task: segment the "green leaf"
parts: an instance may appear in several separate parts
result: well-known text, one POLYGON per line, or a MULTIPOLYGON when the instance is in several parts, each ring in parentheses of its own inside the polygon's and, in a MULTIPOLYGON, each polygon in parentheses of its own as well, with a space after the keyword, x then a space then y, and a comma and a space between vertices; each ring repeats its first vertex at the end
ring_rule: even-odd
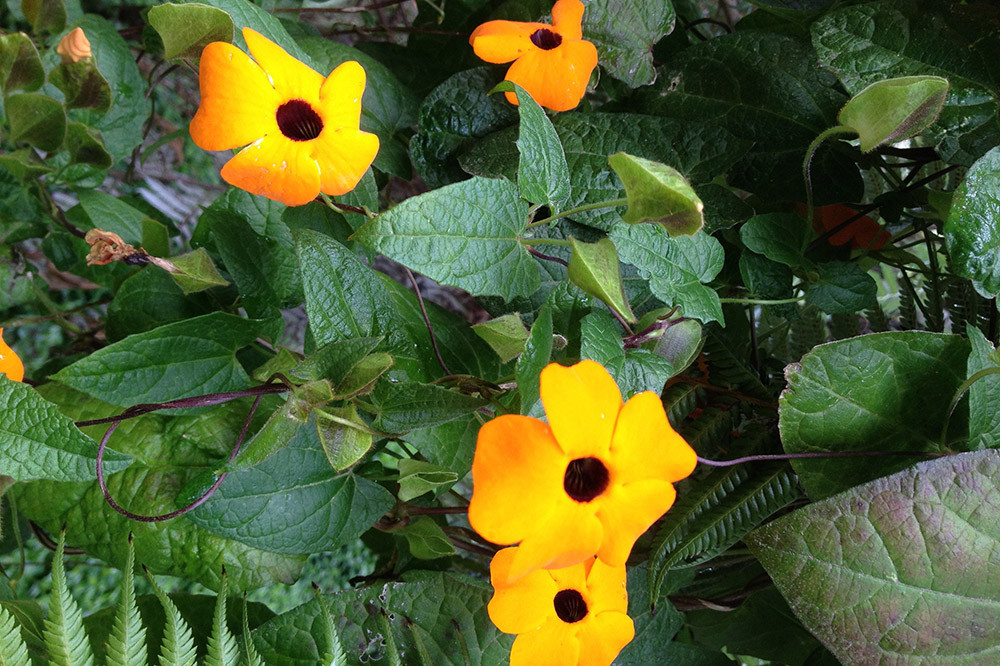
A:
POLYGON ((18 142, 24 142, 46 152, 55 152, 62 146, 66 131, 66 114, 61 104, 50 97, 36 93, 19 93, 7 97, 4 101, 7 118, 11 128, 11 140, 18 142))
POLYGON ((151 100, 146 96, 147 84, 137 65, 128 43, 121 37, 114 25, 96 14, 86 14, 71 27, 82 27, 91 42, 94 62, 112 90, 111 109, 98 118, 90 117, 85 123, 101 133, 106 148, 116 162, 128 157, 143 140, 143 127, 151 112, 151 100))
POLYGON ((383 337, 364 337, 360 338, 348 339, 328 343, 314 352, 290 371, 290 376, 303 380, 327 379, 331 385, 336 385, 345 379, 352 370, 382 342, 383 337))
POLYGON ((373 446, 373 437, 366 423, 362 420, 354 405, 341 408, 328 408, 315 410, 317 433, 330 466, 335 470, 342 471, 359 461, 373 446), (340 420, 335 422, 331 417, 340 420), (348 426, 344 421, 353 424, 348 426))
MULTIPOLYGON (((193 523, 214 534, 271 552, 287 554, 307 554, 336 548, 357 538, 393 506, 393 497, 382 487, 360 476, 335 472, 329 464, 314 425, 299 428, 285 447, 254 467, 230 473, 215 494, 189 515, 193 523)), ((194 484, 197 489, 196 495, 201 495, 201 484, 194 484)))
MULTIPOLYGON (((744 284, 752 296, 758 298, 766 300, 777 300, 791 298, 793 293, 792 285, 793 279, 793 272, 789 266, 769 259, 751 251, 747 251, 740 254, 739 267, 744 284)), ((770 307, 787 308, 791 305, 792 311, 796 309, 795 305, 785 304, 770 307)), ((785 309, 777 312, 789 312, 785 309)))
POLYGON ((604 302, 624 319, 634 323, 636 319, 628 303, 621 278, 618 256, 614 243, 609 238, 603 238, 596 243, 583 243, 571 237, 572 253, 567 270, 570 282, 588 294, 604 302))
POLYGON ((935 76, 911 76, 883 80, 870 85, 856 95, 843 107, 838 115, 838 122, 859 134, 861 150, 866 153, 883 144, 893 144, 920 134, 936 121, 944 105, 949 87, 948 80, 935 76))
POLYGON ((396 496, 402 501, 407 502, 428 492, 433 492, 437 494, 446 490, 459 481, 458 474, 440 466, 427 462, 404 458, 399 461, 399 491, 396 496))
POLYGON ((71 162, 77 164, 84 164, 92 166, 98 169, 109 169, 113 163, 112 157, 105 148, 99 134, 82 123, 69 122, 66 129, 65 146, 69 153, 71 162))
POLYGON ((664 580, 672 569, 696 566, 725 551, 772 515, 801 496, 795 477, 784 463, 712 469, 709 473, 678 483, 678 499, 665 516, 658 529, 650 552, 648 581, 650 598, 659 599, 664 580))
POLYGON ((81 190, 76 193, 81 205, 93 228, 98 228, 118 234, 126 243, 139 247, 142 243, 143 221, 149 216, 116 197, 106 193, 95 190, 81 190))
POLYGON ((155 29, 163 43, 164 51, 163 57, 167 59, 183 58, 196 59, 200 57, 202 49, 210 43, 216 41, 231 43, 233 39, 234 27, 232 18, 223 10, 203 4, 193 2, 184 4, 166 3, 152 7, 147 16, 148 23, 155 29))
POLYGON ((38 89, 44 83, 45 75, 41 60, 32 40, 23 31, 0 36, 0 88, 5 93, 20 89, 27 92, 31 92, 38 89))
MULTIPOLYGON (((11 381, 2 376, 0 385, 0 473, 20 481, 47 479, 58 481, 86 481, 96 478, 96 443, 79 430, 70 419, 62 415, 55 406, 26 384, 11 381)), ((105 452, 105 474, 125 469, 132 463, 131 457, 109 450, 105 452)))
POLYGON ((49 82, 61 91, 64 95, 66 109, 81 108, 92 109, 98 113, 106 113, 111 107, 112 91, 108 82, 100 72, 92 60, 88 58, 77 62, 61 63, 50 71, 48 77, 49 82))
POLYGON ((678 658, 674 647, 680 644, 672 640, 684 624, 684 616, 668 602, 657 604, 657 599, 649 596, 647 587, 645 565, 628 567, 626 586, 628 598, 628 614, 634 623, 635 635, 632 641, 626 645, 614 663, 620 666, 646 666, 650 664, 665 664, 669 666, 716 666, 713 664, 704 664, 695 660, 687 661, 678 658))
POLYGON ((65 26, 67 15, 67 11, 63 0, 21 0, 21 10, 26 18, 32 25, 34 32, 39 33, 46 32, 54 34, 62 31, 65 26))
POLYGON ((985 292, 992 294, 1000 293, 1000 233, 994 221, 1000 213, 1000 146, 989 151, 973 165, 956 191, 944 228, 945 243, 950 259, 950 266, 958 275, 975 280, 985 292))
POLYGON ((520 354, 523 350, 528 337, 528 332, 518 313, 510 313, 472 326, 473 331, 486 342, 497 354, 502 362, 506 363, 520 354))
POLYGON ((630 224, 648 221, 660 224, 673 236, 694 234, 704 226, 703 204, 682 174, 675 169, 660 163, 620 152, 608 157, 609 163, 624 184, 629 207, 621 219, 630 224))
POLYGON ((702 232, 690 237, 670 237, 662 227, 646 225, 632 226, 620 224, 610 232, 610 239, 615 243, 621 260, 636 267, 642 277, 648 279, 653 294, 667 305, 680 306, 685 317, 698 319, 705 323, 723 320, 723 314, 717 293, 705 285, 715 278, 723 266, 723 252, 721 244, 714 238, 702 232))
POLYGON ((407 199, 369 222, 356 232, 353 238, 366 246, 442 283, 464 289, 474 295, 498 295, 508 300, 518 296, 530 296, 539 288, 540 280, 537 264, 518 239, 527 226, 528 205, 519 199, 516 186, 505 180, 474 178, 407 199))
POLYGON ((773 261, 792 267, 810 265, 802 253, 808 225, 804 219, 797 215, 789 213, 767 213, 750 218, 740 229, 741 240, 748 249, 773 261))
POLYGON ((226 286, 230 284, 219 273, 210 256, 203 247, 169 259, 182 272, 170 274, 181 288, 184 294, 194 293, 217 286, 226 286))
POLYGON ((719 184, 707 183, 698 187, 698 193, 704 203, 705 229, 707 233, 712 234, 719 230, 730 228, 747 220, 754 215, 754 209, 732 190, 719 184))
POLYGON ((386 383, 373 396, 375 406, 381 411, 374 425, 383 432, 402 433, 415 429, 438 425, 472 412, 488 403, 485 399, 456 392, 438 385, 409 382, 386 383))
POLYGON ((82 613, 78 605, 69 592, 66 579, 64 556, 66 534, 64 529, 60 535, 57 547, 53 558, 52 573, 52 587, 49 604, 49 612, 45 621, 44 638, 50 664, 56 666, 93 666, 94 657, 83 626, 82 613))
POLYGON ((812 38, 821 66, 836 73, 850 94, 857 94, 872 83, 891 77, 918 75, 943 77, 950 83, 951 89, 940 116, 928 133, 944 161, 969 165, 1000 142, 1000 120, 998 116, 998 86, 993 66, 1000 54, 1000 39, 992 28, 993 10, 985 5, 966 5, 955 1, 939 2, 931 0, 888 0, 840 8, 826 14, 812 25, 812 38))
POLYGON ((654 350, 656 354, 669 362, 677 373, 683 372, 697 357, 703 347, 704 342, 703 327, 695 320, 686 319, 672 323, 657 341, 654 350))
POLYGON ((909 469, 812 504, 757 530, 746 540, 798 617, 843 663, 883 663, 904 661, 915 664, 954 663, 957 655, 969 663, 994 663, 1000 656, 1000 588, 996 583, 995 554, 1000 546, 1000 528, 996 513, 983 509, 999 502, 1000 453, 988 450, 923 462, 909 469))
POLYGON ((406 539, 411 555, 416 558, 428 560, 451 556, 455 554, 456 548, 448 538, 440 526, 429 516, 419 516, 395 533, 406 539))
MULTIPOLYGON (((339 636, 334 625, 333 618, 325 598, 318 586, 314 585, 314 597, 320 609, 323 631, 323 636, 326 641, 327 650, 321 657, 325 666, 347 666, 347 657, 343 650, 339 636)), ((245 639, 252 645, 250 637, 245 635, 245 639)))
POLYGON ((205 666, 237 666, 239 653, 235 637, 227 626, 226 613, 226 605, 228 589, 228 581, 224 570, 221 579, 222 583, 218 593, 212 623, 212 631, 208 641, 205 666))
POLYGON ((625 359, 625 352, 621 333, 610 314, 600 310, 596 310, 583 317, 580 324, 581 333, 580 352, 580 358, 593 360, 605 367, 617 382, 624 369, 625 359))
POLYGON ((20 625, 15 621, 14 616, 0 605, 0 666, 29 666, 30 662, 27 647, 22 638, 20 625))
MULTIPOLYGON (((836 78, 814 65, 816 57, 811 45, 796 38, 763 31, 743 31, 696 43, 671 58, 659 72, 657 84, 636 94, 631 107, 678 121, 708 123, 745 141, 753 141, 753 149, 739 156, 727 174, 727 184, 752 192, 765 199, 805 201, 805 188, 800 169, 808 146, 818 134, 835 124, 835 116, 847 99, 835 88, 836 78)), ((812 181, 818 203, 860 200, 863 186, 856 166, 849 155, 841 155, 826 146, 813 158, 812 181)))
POLYGON ((196 653, 190 626, 186 623, 173 602, 156 582, 154 577, 146 570, 147 577, 157 598, 160 602, 164 611, 166 620, 164 628, 164 634, 158 662, 159 666, 196 666, 196 653))
POLYGON ((146 332, 164 324, 187 319, 210 313, 215 309, 215 304, 204 292, 186 297, 172 276, 154 265, 139 271, 121 283, 108 310, 106 333, 108 341, 114 342, 134 333, 146 332))
POLYGON ((517 182, 520 195, 530 202, 547 204, 554 212, 558 212, 560 204, 570 195, 569 173, 564 152, 558 136, 545 112, 525 90, 510 81, 503 81, 492 92, 514 92, 518 100, 519 134, 517 144, 519 155, 517 182))
POLYGON ((162 326, 146 333, 137 334, 99 350, 63 369, 52 377, 58 381, 110 403, 126 406, 142 403, 152 403, 209 393, 243 389, 249 387, 250 379, 233 355, 237 350, 250 344, 257 336, 257 323, 218 311, 208 315, 162 326))
POLYGON ((292 56, 310 66, 314 65, 311 58, 289 34, 279 19, 260 7, 247 0, 212 0, 212 6, 224 11, 232 18, 235 29, 232 42, 246 52, 246 45, 242 35, 242 27, 249 27, 276 43, 292 56))
POLYGON ((861 310, 878 307, 876 299, 877 285, 873 277, 856 263, 835 261, 818 264, 819 282, 808 285, 806 289, 806 301, 815 305, 828 314, 850 314, 861 310))
MULTIPOLYGON (((370 636, 390 631, 401 654, 412 655, 413 662, 447 666, 486 666, 503 663, 508 659, 513 636, 501 634, 489 620, 486 607, 492 593, 488 584, 471 577, 432 571, 411 571, 402 574, 401 579, 388 586, 378 585, 331 594, 326 597, 330 613, 336 617, 342 645, 359 646, 352 654, 353 660, 378 660, 384 653, 384 647, 370 642, 370 636), (385 625, 379 618, 387 618, 385 625)), ((319 656, 328 649, 302 627, 313 627, 323 609, 315 602, 310 602, 271 620, 252 632, 265 663, 281 666, 318 663, 319 656)))
POLYGON ((539 377, 541 372, 550 362, 553 344, 553 319, 551 307, 543 307, 537 315, 523 353, 517 362, 515 376, 521 398, 521 414, 538 417, 543 414, 539 390, 539 377))
POLYGON ((114 617, 112 630, 106 641, 107 662, 108 666, 145 666, 147 657, 146 634, 136 603, 134 584, 134 570, 135 564, 133 540, 130 534, 128 540, 127 553, 120 590, 120 599, 114 617))
MULTIPOLYGON (((784 448, 788 453, 838 451, 942 451, 941 432, 951 398, 965 378, 966 359, 969 352, 968 342, 959 336, 911 331, 866 335, 819 346, 786 369, 787 388, 780 397, 779 424, 784 448)), ((791 462, 809 496, 815 500, 904 468, 920 458, 896 456, 873 458, 860 465, 856 459, 796 460, 791 462)))
POLYGON ((411 431, 402 436, 403 440, 415 447, 430 462, 453 471, 461 478, 465 476, 471 468, 480 422, 475 414, 470 414, 440 425, 411 431))
POLYGON ((585 38, 592 41, 597 48, 601 65, 608 74, 634 88, 652 83, 656 76, 653 66, 653 46, 673 30, 676 14, 671 0, 594 0, 587 5, 583 18, 583 32, 585 38))
MULTIPOLYGON (((990 374, 980 378, 969 389, 969 433, 967 446, 969 450, 978 450, 988 448, 997 448, 1000 443, 1000 412, 995 407, 1000 396, 1000 375, 990 374)), ((969 325, 967 332, 971 347, 967 368, 969 378, 979 371, 998 367, 993 359, 995 352, 993 346, 977 328, 969 325)))

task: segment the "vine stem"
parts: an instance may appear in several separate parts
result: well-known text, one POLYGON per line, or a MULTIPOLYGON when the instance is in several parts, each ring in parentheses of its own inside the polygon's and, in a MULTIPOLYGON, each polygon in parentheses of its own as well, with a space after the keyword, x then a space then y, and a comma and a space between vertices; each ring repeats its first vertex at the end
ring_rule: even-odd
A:
POLYGON ((549 223, 555 220, 576 214, 582 212, 604 208, 609 208, 627 204, 628 200, 624 198, 600 202, 589 204, 566 210, 560 213, 529 223, 526 228, 529 229, 549 223))
POLYGON ((722 303, 756 305, 774 305, 796 303, 801 301, 802 297, 792 297, 792 298, 769 300, 746 299, 736 298, 721 298, 718 300, 722 303))
MULTIPOLYGON (((857 133, 853 130, 843 126, 834 126, 820 133, 809 146, 806 152, 802 167, 802 173, 806 190, 806 199, 808 228, 811 229, 814 213, 812 184, 811 181, 811 166, 812 160, 820 145, 828 138, 840 134, 852 134, 857 133)), ((806 247, 806 241, 810 235, 807 232, 803 237, 803 245, 802 250, 805 251, 806 247)))
POLYGON ((1000 374, 1000 367, 989 367, 975 373, 971 376, 958 388, 949 405, 942 430, 940 441, 942 448, 946 447, 949 424, 954 411, 965 393, 977 382, 984 377, 995 374, 1000 374))
POLYGON ((908 456, 941 457, 948 454, 937 452, 878 451, 844 451, 840 452, 811 452, 787 454, 759 455, 747 456, 725 461, 716 461, 697 456, 698 464, 715 467, 726 467, 749 462, 782 461, 796 459, 825 458, 852 457, 897 456, 908 456))
POLYGON ((445 362, 441 354, 437 343, 435 334, 426 309, 422 295, 415 277, 411 270, 403 265, 403 267, 407 274, 418 300, 418 304, 426 327, 428 331, 433 350, 440 366, 447 376, 452 374, 445 362))

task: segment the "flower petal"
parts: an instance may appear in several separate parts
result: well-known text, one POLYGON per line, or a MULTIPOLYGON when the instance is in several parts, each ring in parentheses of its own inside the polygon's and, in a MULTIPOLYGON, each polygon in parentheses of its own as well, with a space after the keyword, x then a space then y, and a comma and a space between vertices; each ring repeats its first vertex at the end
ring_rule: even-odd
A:
POLYGON ((319 109, 325 128, 336 129, 345 128, 358 129, 362 107, 362 99, 366 85, 366 72, 357 61, 346 61, 335 68, 323 82, 319 94, 319 109))
POLYGON ((581 655, 580 642, 577 637, 578 631, 577 625, 569 624, 555 618, 538 629, 518 635, 512 647, 510 658, 510 666, 537 666, 541 664, 548 666, 577 666, 581 655))
POLYGON ((693 472, 697 463, 696 453, 688 444, 671 426, 668 420, 660 397, 652 392, 643 392, 632 397, 620 411, 616 424, 608 460, 614 483, 625 484, 642 479, 658 479, 675 482, 687 477, 693 472))
POLYGON ((610 374, 600 364, 590 360, 585 360, 568 367, 553 363, 542 370, 540 377, 540 395, 552 433, 559 445, 570 459, 589 457, 604 458, 608 453, 618 413, 622 405, 621 393, 610 374))
POLYGON ((494 557, 490 566, 492 583, 495 589, 495 593, 488 606, 488 613, 494 624, 503 632, 517 634, 535 630, 555 616, 553 600, 560 588, 546 570, 538 570, 522 577, 513 583, 508 584, 508 575, 510 566, 513 562, 516 548, 509 548, 499 551, 494 557))
POLYGON ((468 515, 471 526, 487 540, 501 544, 511 544, 520 541, 537 527, 540 516, 551 507, 570 501, 563 489, 563 477, 568 460, 553 438, 548 425, 537 419, 516 415, 503 415, 488 422, 480 428, 472 469, 474 487, 468 515))
POLYGON ((275 112, 280 101, 265 72, 246 54, 231 44, 222 42, 211 42, 202 52, 199 67, 200 105, 190 124, 190 133, 196 145, 205 150, 225 150, 243 146, 276 130, 275 112))
POLYGON ((495 20, 480 25, 472 33, 469 40, 476 55, 484 61, 498 64, 512 61, 529 52, 540 50, 530 41, 531 35, 539 29, 549 29, 553 27, 546 24, 495 20))
POLYGON ((622 649, 634 638, 634 624, 630 617, 622 612, 608 611, 584 620, 585 626, 581 627, 577 635, 579 643, 579 660, 576 666, 609 666, 622 649))
POLYGON ((379 149, 379 140, 376 135, 354 129, 324 129, 320 136, 311 142, 313 156, 320 166, 320 188, 323 193, 334 196, 344 194, 353 190, 372 163, 379 149))
POLYGON ((313 200, 319 194, 320 180, 319 168, 315 159, 310 156, 310 142, 295 142, 276 133, 255 142, 237 154, 222 167, 221 174, 225 181, 246 191, 278 201, 290 206, 302 205, 313 200))
POLYGON ((2 338, 3 328, 0 328, 0 374, 6 375, 7 378, 16 382, 22 382, 24 374, 24 367, 22 361, 14 351, 2 338))
POLYGON ((553 27, 565 40, 580 40, 582 36, 582 18, 585 8, 581 0, 558 0, 552 9, 553 27))
MULTIPOLYGON (((597 51, 593 44, 584 40, 566 41, 559 47, 549 50, 536 49, 524 54, 512 64, 505 78, 516 83, 526 90, 539 105, 555 111, 566 111, 575 108, 584 96, 592 72, 598 61, 597 51)), ((516 96, 512 93, 505 93, 507 100, 516 105, 516 96)))
POLYGON ((626 573, 624 565, 618 566, 611 566, 598 559, 594 564, 589 573, 586 584, 587 585, 589 609, 592 613, 597 614, 607 611, 627 612, 627 604, 626 573))
POLYGON ((593 565, 597 561, 593 556, 578 564, 562 568, 549 568, 544 570, 550 578, 554 580, 558 590, 573 589, 579 591, 582 595, 587 596, 587 579, 593 565))
POLYGON ((303 99, 315 107, 318 103, 319 93, 324 77, 304 63, 293 57, 278 45, 254 30, 244 27, 243 33, 249 52, 269 77, 282 102, 292 99, 303 99))
POLYGON ((660 480, 640 480, 624 486, 613 484, 600 499, 601 506, 596 514, 603 526, 603 538, 598 555, 599 559, 611 566, 624 565, 636 540, 661 516, 672 506, 676 496, 675 488, 668 482, 660 480))
POLYGON ((577 564, 596 554, 602 543, 603 531, 601 523, 594 514, 595 507, 570 500, 564 496, 564 500, 544 514, 538 513, 546 507, 535 507, 534 520, 536 526, 520 543, 509 572, 509 580, 514 580, 536 569, 559 569, 577 564))

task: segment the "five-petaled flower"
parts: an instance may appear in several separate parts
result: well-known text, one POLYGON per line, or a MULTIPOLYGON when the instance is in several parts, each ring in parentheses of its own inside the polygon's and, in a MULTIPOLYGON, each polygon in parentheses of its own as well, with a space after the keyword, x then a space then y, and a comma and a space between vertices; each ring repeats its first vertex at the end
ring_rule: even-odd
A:
POLYGON ((0 374, 6 375, 10 380, 19 382, 23 380, 24 370, 23 363, 17 355, 6 343, 2 338, 3 328, 0 328, 0 374))
POLYGON ((202 52, 199 73, 201 104, 189 127, 194 143, 206 150, 227 150, 250 144, 224 165, 220 175, 232 185, 292 206, 309 203, 321 192, 335 196, 352 190, 372 163, 380 145, 377 136, 359 130, 362 96, 365 86, 365 72, 359 63, 350 60, 337 67, 326 79, 268 39, 247 27, 242 31, 252 58, 231 44, 213 41, 202 52))
MULTIPOLYGON (((893 236, 868 216, 863 216, 842 227, 828 238, 828 242, 832 245, 837 246, 849 243, 853 249, 867 249, 873 251, 880 250, 893 236)), ((839 228, 848 220, 856 216, 858 211, 843 204, 833 204, 814 208, 814 226, 819 234, 839 228)))
POLYGON ((689 476, 697 464, 694 450, 671 428, 658 394, 644 391, 623 404, 620 391, 609 373, 598 363, 586 359, 568 368, 552 363, 540 373, 540 395, 549 423, 521 415, 501 415, 480 428, 472 470, 474 486, 469 512, 470 524, 487 540, 503 545, 519 544, 508 572, 512 581, 536 569, 561 568, 577 564, 595 555, 608 566, 623 566, 637 538, 672 505, 676 495, 672 483, 689 476))
MULTIPOLYGON (((571 110, 580 103, 598 59, 597 50, 591 42, 582 39, 582 18, 585 8, 580 0, 558 0, 552 10, 553 24, 517 22, 501 20, 490 21, 477 27, 470 37, 470 42, 477 56, 490 63, 505 63, 513 61, 505 77, 525 89, 539 105, 557 111, 571 110)), ((506 92, 507 101, 517 105, 516 95, 506 92)))
POLYGON ((501 631, 518 635, 514 642, 510 657, 510 666, 529 666, 539 664, 554 666, 608 666, 634 635, 634 624, 627 614, 626 574, 624 565, 610 566, 592 557, 568 568, 536 570, 510 583, 509 571, 516 557, 517 547, 498 551, 491 563, 491 579, 495 592, 488 606, 489 617, 501 631))

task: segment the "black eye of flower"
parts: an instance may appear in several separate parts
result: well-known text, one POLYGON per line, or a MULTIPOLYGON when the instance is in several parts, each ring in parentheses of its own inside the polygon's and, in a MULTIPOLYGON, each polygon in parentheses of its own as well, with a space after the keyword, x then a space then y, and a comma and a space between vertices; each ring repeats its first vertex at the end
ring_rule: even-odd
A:
POLYGON ((562 36, 557 33, 545 28, 534 31, 530 37, 531 42, 536 46, 544 50, 550 50, 559 46, 562 41, 562 36))
POLYGON ((556 594, 553 601, 556 613, 560 620, 567 623, 574 623, 582 620, 588 615, 588 608, 586 602, 580 592, 574 589, 565 589, 556 594))
POLYGON ((323 122, 320 116, 306 101, 299 99, 293 99, 281 105, 276 112, 276 120, 279 128, 283 135, 295 141, 308 141, 317 138, 323 130, 323 122))
POLYGON ((606 466, 597 458, 590 457, 575 459, 569 463, 564 474, 564 491, 574 500, 580 502, 590 502, 604 492, 609 485, 610 475, 606 466))

